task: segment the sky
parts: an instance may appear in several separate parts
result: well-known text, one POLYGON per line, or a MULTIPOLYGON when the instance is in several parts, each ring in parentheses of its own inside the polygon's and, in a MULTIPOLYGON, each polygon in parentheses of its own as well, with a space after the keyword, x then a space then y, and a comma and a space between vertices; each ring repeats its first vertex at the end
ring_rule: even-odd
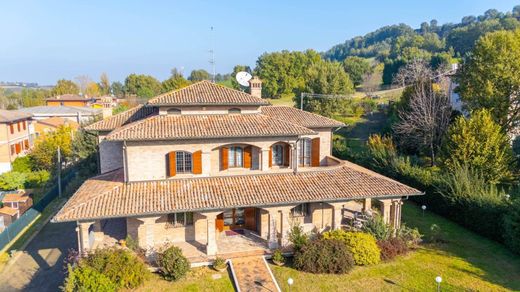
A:
POLYGON ((97 81, 102 72, 106 72, 112 81, 123 81, 128 74, 149 74, 161 80, 168 78, 172 67, 180 68, 186 76, 194 69, 212 70, 209 50, 214 49, 216 73, 229 73, 236 64, 255 66, 256 58, 265 52, 312 49, 323 51, 354 36, 363 35, 385 25, 405 23, 415 28, 425 21, 436 19, 440 25, 447 22, 459 22, 463 16, 483 14, 487 9, 494 8, 502 12, 509 11, 520 1, 448 0, 424 1, 411 0, 349 1, 284 1, 280 0, 248 1, 175 1, 131 0, 49 1, 0 0, 0 81, 13 81, 36 82, 42 85, 54 84, 59 78, 72 79, 80 75, 87 75, 97 81))

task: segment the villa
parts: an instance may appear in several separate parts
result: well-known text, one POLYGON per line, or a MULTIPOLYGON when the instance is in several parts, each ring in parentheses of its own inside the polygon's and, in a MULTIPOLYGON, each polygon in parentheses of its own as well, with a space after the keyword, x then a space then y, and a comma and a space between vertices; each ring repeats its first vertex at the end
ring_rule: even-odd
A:
POLYGON ((143 248, 150 249, 168 243, 180 246, 186 253, 207 258, 227 253, 249 251, 252 247, 267 250, 288 245, 288 230, 295 224, 299 224, 307 231, 341 228, 349 216, 376 209, 389 224, 399 228, 402 201, 410 196, 421 195, 419 191, 359 166, 332 156, 332 133, 345 125, 337 121, 290 107, 273 106, 260 97, 261 81, 255 78, 249 94, 205 81, 198 82, 182 89, 163 94, 151 99, 147 103, 90 125, 86 129, 98 135, 99 147, 100 175, 86 181, 56 215, 52 222, 77 222, 79 249, 83 251, 107 244, 113 244, 129 235, 143 248))

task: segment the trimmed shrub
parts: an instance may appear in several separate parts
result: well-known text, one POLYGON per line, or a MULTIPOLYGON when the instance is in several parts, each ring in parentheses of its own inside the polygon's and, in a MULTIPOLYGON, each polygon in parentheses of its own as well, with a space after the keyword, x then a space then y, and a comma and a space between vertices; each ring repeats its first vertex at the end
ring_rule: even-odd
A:
POLYGON ((303 228, 302 227, 298 225, 293 225, 288 235, 289 242, 290 241, 293 245, 293 247, 295 252, 301 249, 301 247, 308 243, 309 241, 309 236, 303 232, 303 228))
POLYGON ((520 198, 516 198, 518 199, 514 200, 508 211, 504 217, 504 231, 505 229, 504 239, 507 246, 515 253, 520 254, 520 198))
POLYGON ((272 261, 276 263, 282 264, 285 263, 285 257, 283 255, 281 250, 280 249, 276 249, 273 253, 272 257, 272 261))
POLYGON ((173 246, 168 248, 162 252, 158 254, 157 259, 157 263, 161 269, 162 274, 165 279, 174 281, 181 278, 189 271, 190 267, 190 263, 182 253, 182 250, 178 247, 173 246))
POLYGON ((87 265, 78 266, 74 269, 68 264, 68 275, 62 288, 62 290, 67 292, 86 291, 109 292, 116 291, 118 287, 106 276, 87 265))
POLYGON ((223 269, 227 267, 226 262, 223 258, 219 257, 216 257, 213 263, 213 267, 218 270, 219 269, 223 269))
POLYGON ((389 239, 392 235, 392 229, 389 225, 385 223, 382 217, 382 216, 376 214, 366 222, 363 226, 362 230, 365 232, 370 234, 380 241, 389 239))
POLYGON ((399 255, 406 254, 409 250, 407 245, 405 241, 399 238, 392 238, 390 239, 376 242, 381 252, 381 260, 386 261, 388 261, 394 258, 399 255))
POLYGON ((132 252, 128 250, 116 248, 107 248, 105 249, 96 249, 85 258, 80 261, 79 266, 86 265, 110 279, 119 288, 135 288, 139 286, 149 277, 150 273, 146 267, 145 263, 132 252))
POLYGON ((352 255, 357 266, 358 265, 369 265, 376 264, 380 262, 380 251, 375 238, 370 234, 362 232, 348 232, 341 230, 334 230, 327 232, 323 233, 323 238, 328 239, 336 239, 341 241, 345 243, 352 255))
POLYGON ((296 269, 307 272, 314 273, 345 274, 354 267, 354 261, 352 255, 349 251, 344 242, 334 239, 317 239, 308 242, 304 245, 295 253, 294 260, 294 265, 296 269))

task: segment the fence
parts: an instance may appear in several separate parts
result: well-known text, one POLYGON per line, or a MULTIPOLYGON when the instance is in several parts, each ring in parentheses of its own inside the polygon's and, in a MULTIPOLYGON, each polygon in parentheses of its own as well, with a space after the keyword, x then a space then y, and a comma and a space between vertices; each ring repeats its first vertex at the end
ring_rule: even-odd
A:
MULTIPOLYGON (((58 195, 58 186, 56 185, 48 191, 40 200, 16 220, 5 229, 0 235, 0 250, 4 249, 21 231, 37 218, 39 214, 41 214, 48 204, 52 202, 58 195)), ((73 179, 77 171, 69 171, 62 179, 62 186, 65 185, 73 179)))

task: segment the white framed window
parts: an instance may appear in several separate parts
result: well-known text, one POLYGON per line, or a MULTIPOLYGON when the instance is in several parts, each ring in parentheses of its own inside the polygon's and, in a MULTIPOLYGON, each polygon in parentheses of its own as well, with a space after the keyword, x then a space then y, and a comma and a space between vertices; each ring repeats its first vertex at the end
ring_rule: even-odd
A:
POLYGON ((167 215, 167 221, 166 228, 186 227, 187 226, 193 225, 193 213, 191 212, 184 212, 180 213, 172 213, 167 215))
POLYGON ((241 113, 241 109, 239 108, 232 108, 228 110, 228 113, 231 114, 239 114, 241 113))
POLYGON ((310 215, 309 209, 309 205, 308 203, 305 203, 298 205, 292 209, 291 210, 292 217, 306 217, 310 215))
POLYGON ((275 144, 272 149, 272 165, 276 165, 279 166, 283 165, 284 159, 284 146, 280 144, 275 144))
POLYGON ((229 149, 228 162, 228 166, 231 168, 238 168, 243 167, 243 148, 239 146, 230 146, 229 149))
POLYGON ((176 173, 191 173, 192 171, 192 154, 188 152, 181 151, 177 151, 176 154, 176 173))
POLYGON ((170 108, 167 110, 167 114, 170 115, 180 115, 181 113, 181 109, 175 108, 170 108))
POLYGON ((299 155, 299 165, 302 166, 310 166, 311 164, 311 139, 307 138, 305 138, 298 141, 299 155))

